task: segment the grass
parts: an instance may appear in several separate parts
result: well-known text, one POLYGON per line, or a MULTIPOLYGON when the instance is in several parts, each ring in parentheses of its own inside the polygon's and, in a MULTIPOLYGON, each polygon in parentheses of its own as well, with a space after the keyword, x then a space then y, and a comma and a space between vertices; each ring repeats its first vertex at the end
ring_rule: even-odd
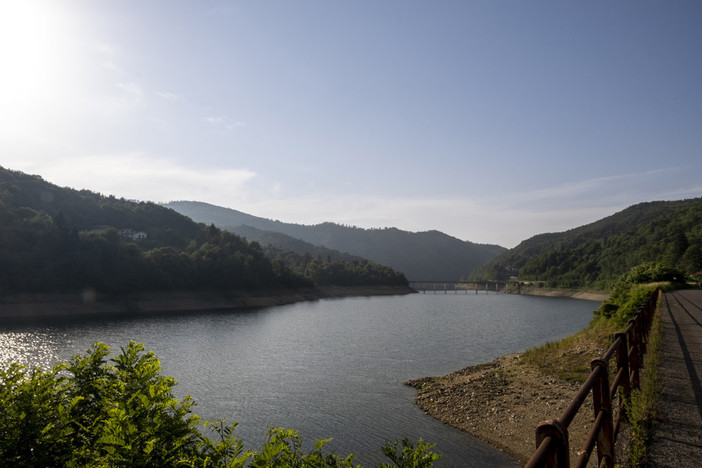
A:
POLYGON ((644 368, 640 380, 640 388, 632 392, 631 400, 627 408, 627 413, 632 429, 632 439, 629 450, 629 466, 639 467, 646 464, 646 447, 649 439, 653 421, 656 415, 657 405, 662 386, 659 370, 662 341, 662 330, 660 313, 655 314, 647 345, 647 352, 644 357, 644 368))
POLYGON ((612 325, 603 320, 594 320, 589 326, 573 335, 556 342, 550 342, 540 346, 528 349, 521 358, 524 362, 535 366, 541 370, 544 374, 556 377, 563 380, 580 383, 584 382, 591 372, 590 361, 604 353, 611 343, 613 334, 619 331, 612 325))
MULTIPOLYGON (((614 334, 622 329, 615 320, 608 320, 604 317, 593 320, 585 329, 560 341, 552 342, 527 350, 522 357, 523 362, 538 367, 544 374, 582 384, 590 374, 590 361, 602 355, 610 345, 614 334)), ((656 312, 647 343, 647 352, 644 357, 644 367, 640 379, 640 388, 632 392, 631 399, 626 405, 627 415, 631 426, 632 434, 628 452, 629 456, 628 466, 638 467, 646 464, 646 445, 649 439, 652 423, 656 414, 657 404, 662 385, 658 373, 662 336, 660 313, 656 312)), ((609 369, 612 374, 617 369, 609 369)))

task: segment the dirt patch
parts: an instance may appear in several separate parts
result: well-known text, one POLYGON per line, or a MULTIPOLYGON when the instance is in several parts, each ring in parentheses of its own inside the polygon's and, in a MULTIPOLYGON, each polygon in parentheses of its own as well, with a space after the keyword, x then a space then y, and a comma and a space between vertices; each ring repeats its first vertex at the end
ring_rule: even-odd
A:
MULTIPOLYGON (((502 357, 490 363, 469 367, 442 377, 429 377, 406 382, 417 389, 417 404, 426 413, 444 423, 469 433, 509 453, 521 462, 525 464, 535 451, 535 430, 538 424, 545 420, 558 418, 580 388, 580 384, 557 379, 547 376, 534 366, 524 362, 519 354, 502 357)), ((575 461, 594 420, 590 395, 568 430, 570 437, 571 464, 575 461)))

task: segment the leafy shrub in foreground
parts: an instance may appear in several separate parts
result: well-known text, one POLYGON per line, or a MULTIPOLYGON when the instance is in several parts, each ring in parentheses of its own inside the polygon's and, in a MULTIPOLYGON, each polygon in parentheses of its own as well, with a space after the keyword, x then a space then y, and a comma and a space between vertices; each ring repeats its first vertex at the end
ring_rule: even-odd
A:
MULTIPOLYGON (((37 368, 30 370, 14 362, 0 372, 0 465, 22 467, 44 466, 157 467, 171 466, 208 467, 286 467, 315 468, 352 467, 354 454, 341 458, 333 453, 324 454, 323 449, 328 440, 319 440, 307 454, 302 449, 302 439, 297 432, 281 428, 270 428, 267 443, 258 451, 245 451, 243 442, 232 435, 237 423, 226 425, 224 421, 206 422, 191 412, 194 403, 191 396, 179 401, 171 394, 176 379, 161 375, 161 364, 152 352, 143 352, 143 344, 132 342, 117 356, 107 361, 109 346, 98 342, 83 356, 78 356, 47 371, 37 368), (212 428, 217 437, 214 441, 198 430, 200 426, 212 428)), ((401 446, 386 444, 382 450, 395 464, 381 467, 417 468, 430 467, 440 455, 430 452, 434 445, 419 440, 416 446, 405 438, 401 446)))

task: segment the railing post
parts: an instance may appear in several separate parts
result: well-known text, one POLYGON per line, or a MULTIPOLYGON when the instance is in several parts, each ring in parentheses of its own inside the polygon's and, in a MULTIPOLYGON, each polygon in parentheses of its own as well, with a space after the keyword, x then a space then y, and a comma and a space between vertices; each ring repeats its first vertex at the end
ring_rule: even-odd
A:
POLYGON ((596 420, 600 413, 603 413, 603 422, 598 434, 597 441, 598 465, 603 467, 603 460, 606 466, 613 467, 615 462, 614 447, 614 433, 608 373, 608 365, 607 361, 598 358, 591 361, 591 368, 594 372, 598 367, 600 368, 599 377, 593 388, 593 396, 594 416, 596 420))
POLYGON ((556 442, 556 449, 551 456, 546 462, 545 466, 549 468, 570 468, 569 451, 569 438, 567 428, 562 425, 558 420, 548 420, 540 423, 536 429, 536 447, 538 448, 546 437, 550 437, 556 442))

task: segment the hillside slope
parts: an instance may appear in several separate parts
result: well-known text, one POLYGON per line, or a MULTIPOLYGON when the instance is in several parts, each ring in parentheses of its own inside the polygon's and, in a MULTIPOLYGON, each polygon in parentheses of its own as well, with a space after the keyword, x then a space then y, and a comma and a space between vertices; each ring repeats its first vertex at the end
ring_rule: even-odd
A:
POLYGON ((165 207, 153 203, 133 202, 84 190, 58 187, 37 176, 0 168, 0 298, 29 293, 79 293, 84 292, 116 294, 162 291, 211 291, 224 292, 287 288, 308 288, 316 285, 333 286, 369 286, 406 285, 407 278, 391 269, 357 258, 314 261, 308 258, 299 259, 285 251, 276 251, 276 257, 293 260, 289 262, 269 258, 259 244, 213 226, 206 226, 165 207))
POLYGON ((333 223, 324 223, 312 226, 280 222, 257 217, 235 210, 199 202, 179 201, 164 205, 199 222, 215 225, 251 239, 277 245, 283 241, 269 233, 277 233, 318 246, 363 257, 380 264, 387 265, 404 273, 409 280, 457 280, 470 274, 472 270, 506 250, 503 246, 476 244, 458 239, 437 231, 412 233, 394 228, 370 229, 343 226, 333 223))
POLYGON ((510 276, 518 274, 521 281, 543 281, 550 287, 578 287, 585 286, 603 289, 609 288, 617 277, 639 264, 654 261, 667 263, 691 274, 702 270, 702 197, 688 200, 647 202, 635 205, 596 222, 563 232, 538 235, 524 241, 514 248, 500 255, 474 271, 472 279, 506 279, 510 276))

